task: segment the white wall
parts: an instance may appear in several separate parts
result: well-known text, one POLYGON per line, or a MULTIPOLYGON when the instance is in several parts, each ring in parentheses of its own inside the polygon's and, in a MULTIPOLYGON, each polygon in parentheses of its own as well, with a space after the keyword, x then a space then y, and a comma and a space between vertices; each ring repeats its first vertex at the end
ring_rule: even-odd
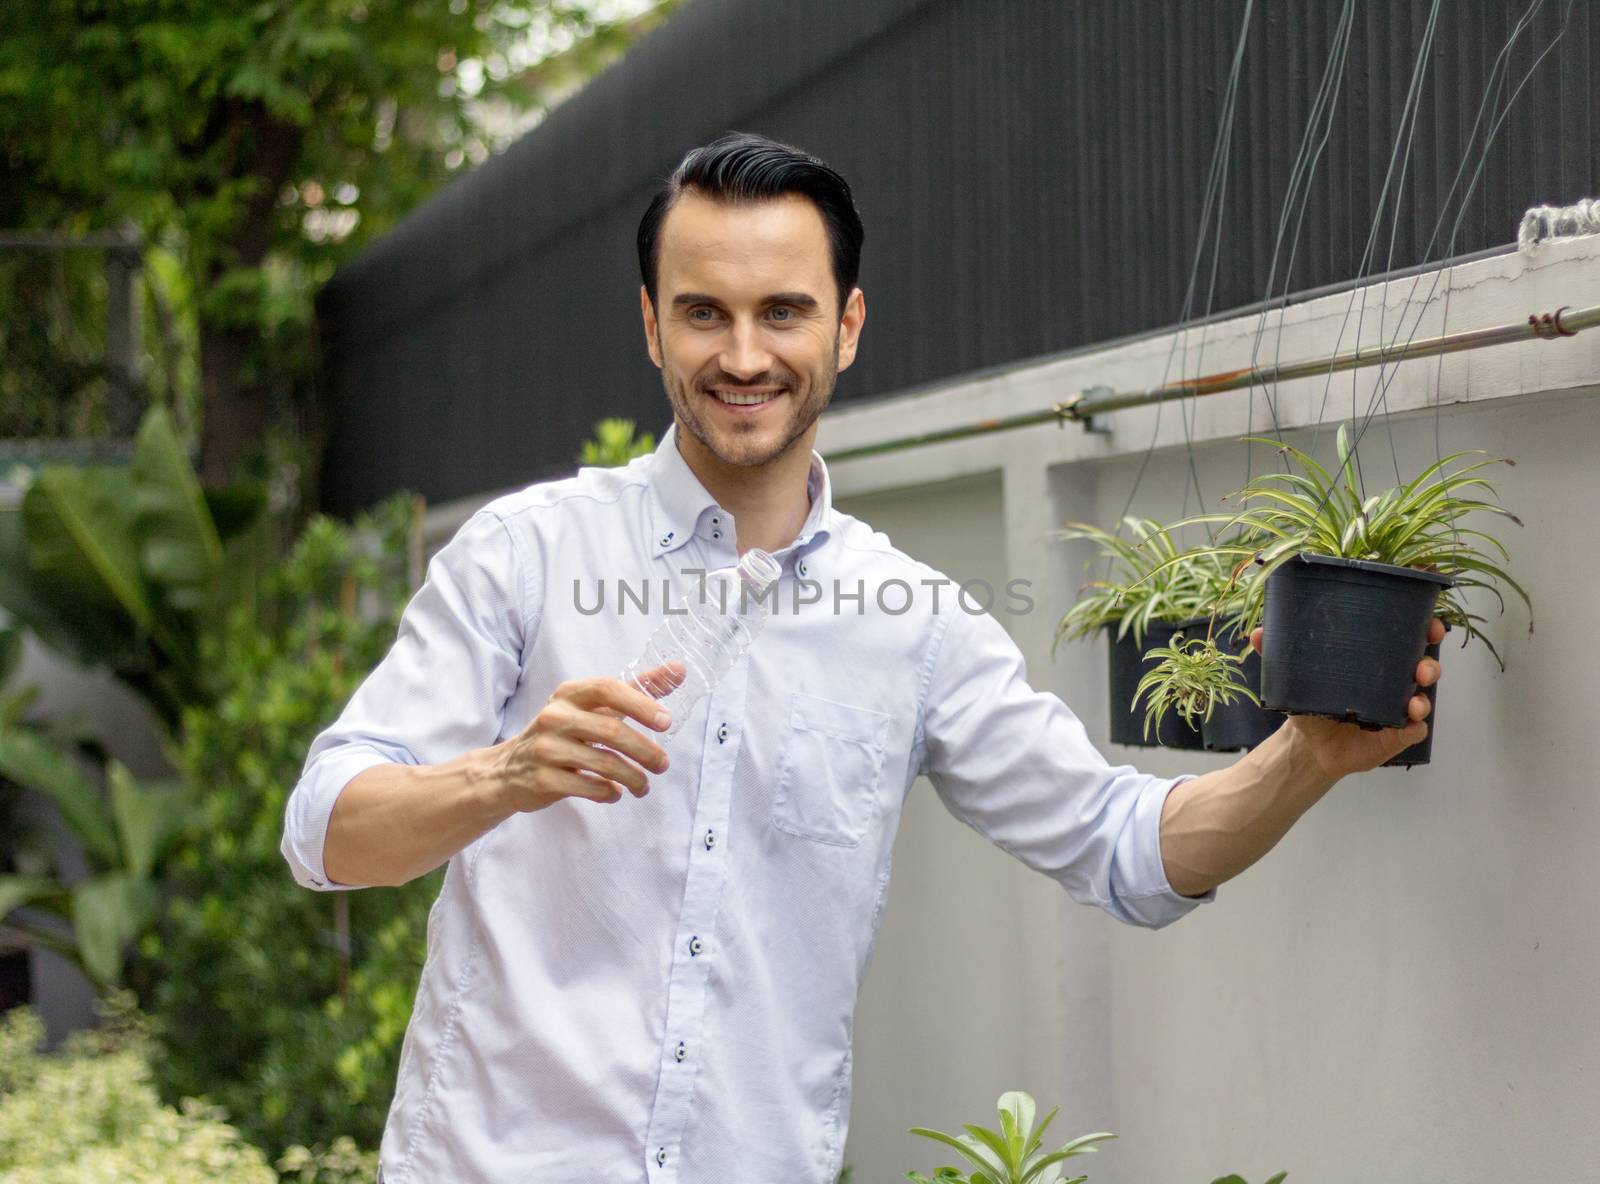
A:
MULTIPOLYGON (((887 1181, 943 1161, 904 1128, 992 1120, 992 1098, 1004 1088, 1029 1088, 1045 1107, 1062 1102, 1061 1135, 1108 1128, 1123 1136, 1087 1165, 1095 1184, 1200 1181, 1234 1170, 1254 1181, 1287 1167, 1295 1184, 1342 1180, 1596 1179, 1600 1152, 1600 931, 1593 919, 1600 901, 1600 796, 1590 706, 1600 700, 1600 669, 1586 646, 1599 581, 1600 329, 1569 341, 1509 345, 1402 367, 1363 453, 1371 480, 1393 475, 1390 438, 1403 472, 1456 448, 1483 447, 1518 461, 1497 475, 1503 499, 1528 525, 1504 528, 1516 572, 1534 594, 1539 630, 1530 638, 1518 606, 1492 628, 1509 668, 1501 674, 1481 647, 1446 650, 1433 765, 1371 774, 1340 785, 1263 862, 1220 890, 1218 901, 1161 933, 1132 930, 1079 906, 950 819, 921 784, 903 823, 883 932, 860 1004, 850 1147, 859 1184, 887 1181)), ((1047 533, 1069 517, 1110 523, 1123 508, 1146 445, 1158 443, 1132 509, 1168 519, 1182 512, 1184 466, 1191 452, 1209 500, 1244 481, 1248 399, 1241 391, 1177 407, 1114 414, 1107 437, 1049 425, 833 465, 839 498, 910 552, 956 575, 1030 579, 1048 591, 1037 614, 1009 621, 1038 684, 1053 688, 1104 736, 1103 645, 1075 645, 1050 660, 1050 629, 1083 578, 1077 559, 1047 533)), ((1152 338, 827 417, 823 451, 1042 406, 1097 382, 1128 390, 1160 381, 1171 338, 1152 338)), ((1421 335, 1521 320, 1531 312, 1600 303, 1600 240, 1590 238, 1456 268, 1430 304, 1421 335)), ((1333 350, 1350 304, 1341 295, 1289 310, 1281 342, 1285 360, 1333 350)), ((1326 413, 1321 382, 1285 387, 1279 400, 1284 422, 1303 427, 1367 401, 1375 373, 1336 378, 1326 413)), ((1248 363, 1258 322, 1242 317, 1189 339, 1189 375, 1248 363)), ((1410 282, 1368 294, 1363 344, 1402 311, 1410 282)), ((1108 749, 1157 773, 1215 767, 1227 758, 1108 749)))

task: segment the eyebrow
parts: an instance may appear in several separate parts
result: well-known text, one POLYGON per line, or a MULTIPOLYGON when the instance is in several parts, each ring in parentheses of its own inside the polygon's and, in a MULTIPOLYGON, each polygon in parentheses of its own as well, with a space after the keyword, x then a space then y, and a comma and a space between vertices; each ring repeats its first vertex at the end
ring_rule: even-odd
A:
MULTIPOLYGON (((769 305, 787 304, 813 311, 819 307, 819 301, 814 297, 804 292, 782 292, 767 296, 760 302, 769 305)), ((691 292, 676 295, 672 302, 675 307, 703 304, 721 305, 721 301, 711 295, 691 292)))

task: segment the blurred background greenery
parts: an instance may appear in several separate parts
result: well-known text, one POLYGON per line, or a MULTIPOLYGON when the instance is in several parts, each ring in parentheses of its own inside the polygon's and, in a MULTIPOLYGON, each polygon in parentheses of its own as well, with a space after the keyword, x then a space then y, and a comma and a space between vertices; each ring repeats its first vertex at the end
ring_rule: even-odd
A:
MULTIPOLYGON (((9 1181, 369 1181, 422 959, 438 873, 401 888, 315 895, 294 885, 278 851, 283 809, 312 741, 392 643, 399 614, 424 575, 423 503, 401 495, 347 524, 307 513, 317 452, 315 294, 339 263, 449 180, 498 151, 662 20, 679 0, 365 2, 148 0, 76 5, 24 0, 0 10, 0 604, 0 1007, 0 1178, 9 1181), (164 758, 156 775, 124 765, 97 721, 47 711, 27 675, 30 654, 46 654, 118 682, 144 705, 164 758), (27 959, 48 952, 71 963, 101 996, 102 1023, 49 1051, 28 999, 27 959)), ((625 423, 603 423, 575 463, 618 464, 652 446, 625 423)))

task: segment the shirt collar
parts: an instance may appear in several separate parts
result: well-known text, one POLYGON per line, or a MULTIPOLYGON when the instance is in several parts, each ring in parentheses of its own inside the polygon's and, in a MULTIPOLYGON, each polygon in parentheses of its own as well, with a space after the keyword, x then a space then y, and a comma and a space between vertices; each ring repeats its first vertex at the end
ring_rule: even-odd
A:
MULTIPOLYGON (((675 422, 664 433, 651 460, 648 479, 652 517, 651 552, 657 557, 684 545, 695 533, 703 514, 720 512, 720 507, 694 474, 678 450, 675 422)), ((807 517, 792 546, 795 551, 825 539, 831 531, 832 518, 831 483, 823 458, 813 450, 807 484, 810 507, 807 517)))

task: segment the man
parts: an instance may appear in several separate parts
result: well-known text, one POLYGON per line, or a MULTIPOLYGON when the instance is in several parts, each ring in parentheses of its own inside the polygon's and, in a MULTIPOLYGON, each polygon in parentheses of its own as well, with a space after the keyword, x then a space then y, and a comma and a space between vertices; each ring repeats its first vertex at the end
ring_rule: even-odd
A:
MULTIPOLYGON (((838 373, 854 360, 866 314, 857 280, 862 231, 846 182, 815 158, 754 136, 730 135, 688 155, 646 213, 639 232, 643 331, 673 409, 673 423, 653 457, 525 489, 481 509, 435 558, 390 653, 313 747, 287 811, 283 849, 300 882, 319 888, 402 883, 449 860, 381 1154, 387 1184, 832 1183, 849 1116, 851 1018, 887 888, 891 846, 905 793, 925 772, 950 810, 1013 855, 1126 922, 1157 927, 1184 915, 1268 849, 1341 775, 1373 767, 1424 735, 1423 724, 1381 734, 1299 717, 1228 770, 1174 782, 1106 764, 1060 699, 1028 688, 1020 653, 995 621, 959 602, 952 585, 831 504, 827 472, 811 445, 838 373), (729 565, 751 546, 770 550, 784 568, 768 627, 664 749, 652 739, 668 722, 653 699, 610 676, 635 657, 659 616, 616 610, 615 584, 691 587, 693 572, 729 565)), ((1424 661, 1417 681, 1434 682, 1438 665, 1424 661)))

